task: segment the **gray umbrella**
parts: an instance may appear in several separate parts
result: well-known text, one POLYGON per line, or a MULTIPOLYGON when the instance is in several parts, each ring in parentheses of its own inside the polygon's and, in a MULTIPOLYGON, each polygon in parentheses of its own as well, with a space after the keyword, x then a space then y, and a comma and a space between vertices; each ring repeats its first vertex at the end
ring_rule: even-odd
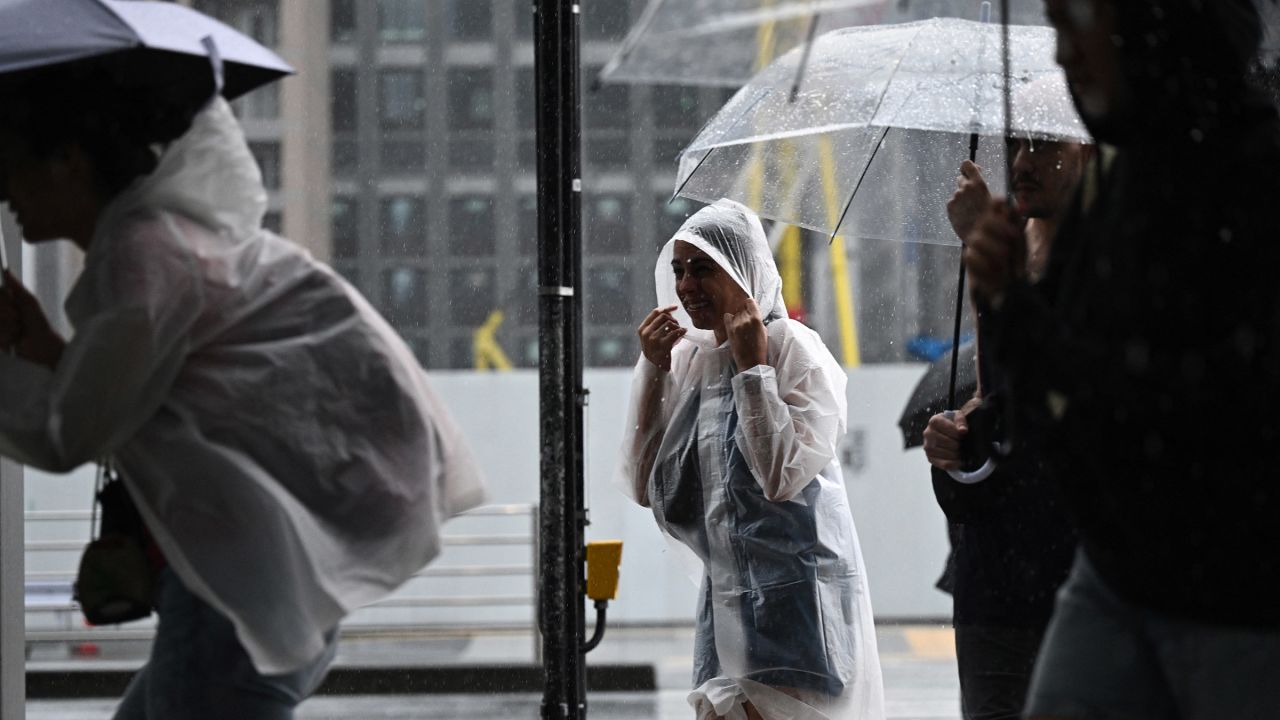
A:
MULTIPOLYGON (((234 29, 189 8, 174 3, 133 0, 0 0, 0 76, 110 56, 137 69, 136 77, 143 78, 153 74, 169 83, 173 66, 190 63, 193 68, 210 64, 210 45, 222 65, 222 93, 229 100, 294 71, 273 52, 234 29)), ((206 83, 209 76, 203 75, 195 79, 206 83)))

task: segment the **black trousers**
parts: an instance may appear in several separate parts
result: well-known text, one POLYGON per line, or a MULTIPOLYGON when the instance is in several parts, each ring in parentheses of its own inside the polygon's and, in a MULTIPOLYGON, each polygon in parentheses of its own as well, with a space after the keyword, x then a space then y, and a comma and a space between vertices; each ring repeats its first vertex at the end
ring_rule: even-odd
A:
POLYGON ((955 639, 964 720, 1020 720, 1036 658, 1043 636, 1043 630, 989 625, 956 625, 955 639))

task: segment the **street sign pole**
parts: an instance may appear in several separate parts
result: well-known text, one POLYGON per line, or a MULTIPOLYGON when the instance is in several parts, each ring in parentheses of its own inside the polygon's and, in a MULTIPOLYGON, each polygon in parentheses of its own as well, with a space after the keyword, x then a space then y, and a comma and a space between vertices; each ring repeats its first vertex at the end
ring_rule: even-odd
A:
POLYGON ((542 637, 545 686, 541 714, 543 720, 583 719, 586 714, 584 636, 583 545, 586 516, 583 504, 583 407, 586 398, 582 369, 580 109, 579 48, 579 4, 572 0, 533 0, 537 147, 540 416, 540 535, 538 624, 542 637))

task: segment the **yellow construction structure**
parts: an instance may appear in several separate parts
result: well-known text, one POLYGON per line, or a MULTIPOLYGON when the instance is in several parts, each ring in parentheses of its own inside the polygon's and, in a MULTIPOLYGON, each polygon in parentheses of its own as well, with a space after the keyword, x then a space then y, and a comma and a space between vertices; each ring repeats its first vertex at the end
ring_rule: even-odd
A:
MULTIPOLYGON (((850 280, 845 243, 842 236, 835 235, 828 246, 840 341, 840 357, 844 367, 851 368, 860 366, 860 351, 852 284, 850 280)), ((802 286, 803 270, 802 234, 800 228, 791 225, 784 233, 776 251, 776 258, 783 284, 784 303, 791 309, 803 306, 802 286)), ((841 198, 837 195, 836 172, 833 149, 829 137, 823 135, 819 144, 820 168, 828 224, 835 227, 841 216, 841 198)), ((761 208, 764 188, 764 161, 762 148, 757 145, 754 149, 746 180, 749 205, 761 208)), ((773 60, 776 53, 776 20, 761 24, 757 31, 756 72, 762 70, 773 60)), ((793 182, 795 176, 797 160, 789 143, 782 153, 784 170, 793 182)))
POLYGON ((476 329, 473 334, 473 350, 474 366, 476 370, 489 370, 508 371, 514 366, 497 341, 496 336, 497 331, 504 319, 504 313, 500 310, 494 309, 483 324, 476 329))

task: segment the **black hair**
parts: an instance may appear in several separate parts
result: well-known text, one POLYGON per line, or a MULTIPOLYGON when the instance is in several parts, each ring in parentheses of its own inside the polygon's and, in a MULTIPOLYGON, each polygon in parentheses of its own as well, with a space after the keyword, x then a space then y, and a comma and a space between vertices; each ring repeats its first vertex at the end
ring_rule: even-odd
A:
POLYGON ((91 159, 100 191, 110 199, 137 178, 155 171, 162 148, 185 133, 213 90, 212 74, 205 83, 200 78, 200 66, 193 68, 182 62, 171 64, 150 60, 144 68, 134 53, 121 54, 26 72, 0 80, 0 127, 22 138, 36 155, 47 156, 67 146, 76 145, 91 159), (194 70, 198 75, 183 75, 194 70))

